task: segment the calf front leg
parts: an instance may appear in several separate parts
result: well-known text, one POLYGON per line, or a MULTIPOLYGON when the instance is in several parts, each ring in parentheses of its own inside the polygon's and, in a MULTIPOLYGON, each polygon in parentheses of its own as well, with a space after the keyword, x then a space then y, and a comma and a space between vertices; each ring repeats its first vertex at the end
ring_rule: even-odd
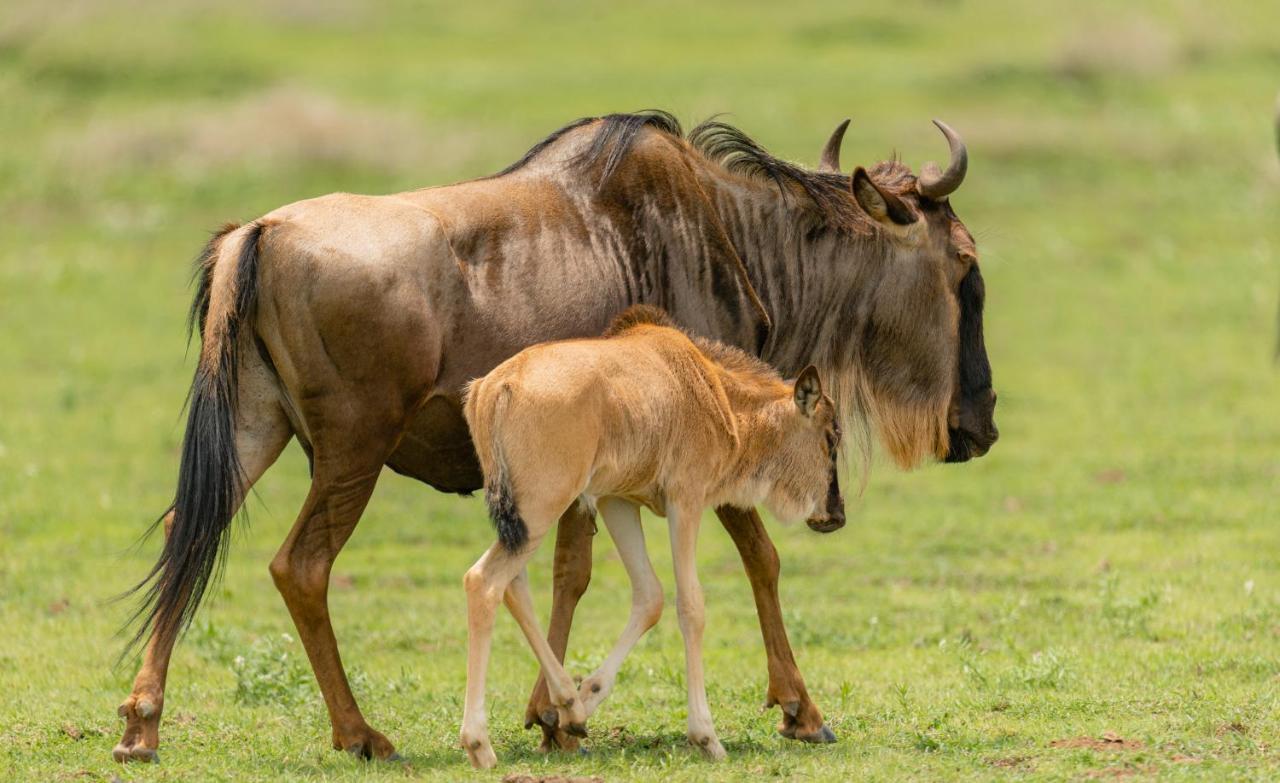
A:
POLYGON ((809 697, 801 674, 795 661, 783 621, 778 592, 780 565, 776 550, 769 537, 758 512, 723 506, 716 509, 717 515, 735 543, 750 581, 766 650, 769 682, 765 707, 781 706, 783 714, 778 730, 783 737, 814 743, 827 743, 836 741, 834 733, 825 725, 821 712, 809 697))
MULTIPOLYGON (((574 502, 562 515, 557 525, 553 572, 553 596, 547 641, 557 660, 563 662, 575 609, 590 580, 592 569, 592 541, 596 530, 593 512, 574 502)), ((540 750, 546 752, 558 749, 572 751, 579 747, 578 739, 558 725, 555 708, 551 701, 544 677, 540 670, 526 709, 525 728, 539 725, 543 734, 540 750)))
POLYGON ((632 606, 627 625, 609 655, 597 670, 583 681, 579 689, 579 696, 589 717, 612 691, 619 669, 631 650, 644 634, 657 623, 663 609, 663 590, 648 557, 638 508, 635 504, 616 498, 605 498, 600 501, 599 510, 626 570, 632 587, 632 606))
POLYGON ((688 696, 687 723, 689 741, 712 760, 725 759, 726 753, 716 734, 706 694, 702 653, 702 639, 705 622, 703 595, 696 569, 696 542, 700 519, 699 508, 682 507, 669 518, 672 556, 677 588, 677 614, 685 646, 687 692, 688 696))

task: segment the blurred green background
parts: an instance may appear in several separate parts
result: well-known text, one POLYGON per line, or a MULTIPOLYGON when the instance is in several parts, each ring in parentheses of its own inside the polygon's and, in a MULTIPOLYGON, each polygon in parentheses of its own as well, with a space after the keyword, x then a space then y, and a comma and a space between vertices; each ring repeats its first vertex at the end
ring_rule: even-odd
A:
MULTIPOLYGON (((0 768, 6 780, 201 780, 497 778, 508 772, 677 780, 795 777, 835 780, 1137 777, 1275 779, 1280 678, 1280 375, 1271 360, 1279 283, 1280 173, 1271 114, 1280 80, 1280 5, 1256 2, 1045 3, 906 0, 890 3, 442 3, 278 0, 6 1, 0 9, 0 768), (671 611, 625 666, 617 691, 593 720, 589 755, 543 758, 519 724, 536 665, 511 621, 500 620, 489 689, 498 771, 473 774, 456 744, 464 679, 465 624, 460 576, 493 537, 482 506, 388 474, 336 568, 331 613, 367 717, 397 744, 407 763, 366 765, 328 749, 328 724, 303 654, 265 568, 307 491, 305 459, 293 447, 259 485, 248 531, 236 536, 227 576, 173 661, 159 767, 118 769, 109 758, 134 666, 112 667, 127 606, 106 601, 146 573, 159 541, 129 548, 171 496, 191 359, 183 335, 190 261, 213 227, 326 191, 388 192, 491 174, 573 117, 653 107, 671 109, 689 125, 720 111, 780 156, 811 164, 838 119, 853 117, 843 156, 846 167, 898 154, 914 167, 946 154, 929 118, 943 117, 966 137, 971 173, 953 203, 978 238, 988 290, 987 340, 1000 396, 1001 443, 976 463, 899 473, 881 463, 840 534, 772 525, 783 560, 783 601, 802 672, 840 743, 806 748, 773 735, 776 713, 761 714, 766 672, 749 589, 728 537, 712 522, 701 537, 710 700, 730 761, 708 766, 684 745, 683 651, 671 611)), ((573 674, 588 674, 620 630, 628 588, 609 541, 599 540, 597 574, 579 612, 568 663, 573 674)), ((659 575, 671 587, 660 520, 648 525, 659 575)), ((545 612, 551 573, 546 550, 530 574, 545 612)))

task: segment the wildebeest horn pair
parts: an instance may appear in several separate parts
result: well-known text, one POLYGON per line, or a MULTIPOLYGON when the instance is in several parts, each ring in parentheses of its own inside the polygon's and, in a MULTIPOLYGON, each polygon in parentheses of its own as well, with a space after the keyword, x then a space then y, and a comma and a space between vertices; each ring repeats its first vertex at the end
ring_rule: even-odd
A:
MULTIPOLYGON (((917 191, 920 195, 933 199, 941 199, 956 191, 963 181, 967 170, 967 150, 958 133, 945 123, 939 120, 933 121, 946 138, 950 148, 950 160, 947 170, 941 170, 936 163, 930 162, 925 164, 917 181, 917 191)), ((850 120, 845 118, 833 131, 822 152, 818 170, 831 173, 840 173, 840 148, 850 120)))

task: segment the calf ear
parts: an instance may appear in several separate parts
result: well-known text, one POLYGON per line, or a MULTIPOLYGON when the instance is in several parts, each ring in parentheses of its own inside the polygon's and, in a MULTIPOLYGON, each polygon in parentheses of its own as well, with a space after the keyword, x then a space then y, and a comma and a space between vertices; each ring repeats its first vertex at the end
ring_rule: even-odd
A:
POLYGON ((857 167, 851 179, 851 189, 855 199, 865 212, 879 222, 900 225, 909 225, 915 222, 916 216, 902 200, 893 194, 880 190, 862 167, 857 167))
POLYGON ((823 392, 820 380, 816 368, 810 364, 800 375, 795 382, 793 389, 795 403, 800 412, 807 417, 811 417, 816 409, 823 392))

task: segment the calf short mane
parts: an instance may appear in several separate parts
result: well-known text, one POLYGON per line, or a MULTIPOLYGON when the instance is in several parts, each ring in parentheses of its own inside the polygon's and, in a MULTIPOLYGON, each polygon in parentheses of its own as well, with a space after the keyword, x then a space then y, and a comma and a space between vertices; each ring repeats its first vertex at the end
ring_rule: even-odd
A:
POLYGON ((632 305, 617 316, 603 334, 605 338, 620 336, 634 328, 646 325, 658 326, 673 329, 682 333, 708 358, 731 372, 747 374, 758 378, 781 381, 781 377, 777 370, 762 360, 738 348, 707 338, 692 334, 678 325, 663 309, 650 305, 632 305))
MULTIPOLYGON (((772 155, 743 131, 727 123, 712 119, 699 124, 685 136, 677 117, 661 109, 632 113, 619 113, 578 119, 553 132, 533 146, 517 161, 493 176, 502 176, 522 169, 569 132, 589 124, 600 123, 591 142, 570 164, 585 168, 602 164, 599 183, 603 184, 611 177, 632 149, 644 128, 652 128, 677 140, 682 140, 705 159, 731 173, 774 183, 784 199, 797 187, 828 224, 860 233, 870 231, 872 221, 857 205, 850 192, 850 175, 810 170, 772 155)), ((908 167, 895 159, 875 164, 868 172, 878 185, 901 196, 913 191, 916 179, 908 167)))

